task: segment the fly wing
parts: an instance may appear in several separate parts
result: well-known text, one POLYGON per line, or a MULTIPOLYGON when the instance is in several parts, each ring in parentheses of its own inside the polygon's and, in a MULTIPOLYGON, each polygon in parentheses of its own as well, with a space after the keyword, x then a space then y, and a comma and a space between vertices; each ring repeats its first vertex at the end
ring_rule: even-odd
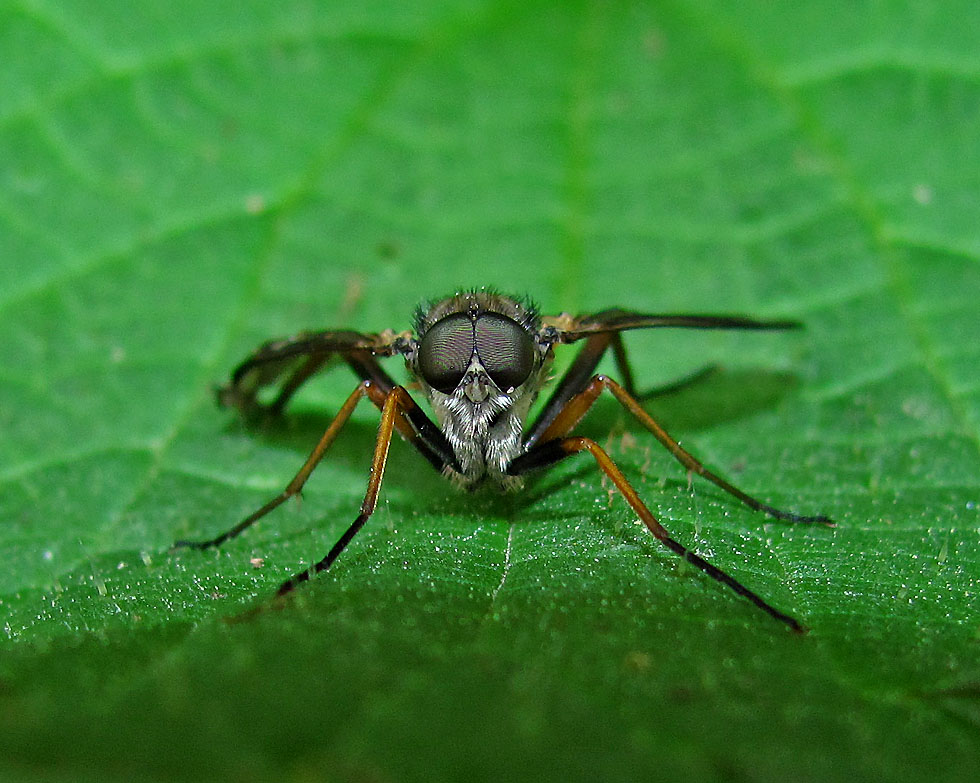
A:
POLYGON ((614 308, 591 314, 572 316, 565 315, 544 319, 544 323, 555 330, 555 342, 570 343, 593 335, 639 329, 670 327, 706 329, 779 330, 802 328, 801 322, 790 320, 761 320, 740 315, 688 314, 647 314, 614 308))
POLYGON ((398 338, 392 331, 381 334, 368 334, 347 330, 329 330, 317 332, 304 332, 291 337, 267 341, 241 362, 233 372, 229 383, 216 389, 219 405, 238 408, 243 414, 252 415, 263 410, 272 413, 279 413, 293 393, 308 379, 327 365, 334 358, 345 360, 362 378, 375 380, 389 387, 391 380, 377 364, 373 357, 386 357, 398 352, 398 338), (270 404, 264 405, 257 399, 261 390, 272 385, 282 385, 278 395, 270 404))
POLYGON ((670 327, 708 329, 774 330, 796 329, 803 325, 793 320, 761 320, 738 315, 686 314, 647 314, 614 308, 590 314, 571 316, 566 314, 542 319, 542 327, 538 337, 539 342, 547 345, 569 343, 584 339, 585 343, 534 422, 525 432, 524 444, 528 448, 537 442, 570 400, 585 389, 606 350, 612 350, 626 391, 632 396, 638 396, 620 332, 629 330, 670 327))

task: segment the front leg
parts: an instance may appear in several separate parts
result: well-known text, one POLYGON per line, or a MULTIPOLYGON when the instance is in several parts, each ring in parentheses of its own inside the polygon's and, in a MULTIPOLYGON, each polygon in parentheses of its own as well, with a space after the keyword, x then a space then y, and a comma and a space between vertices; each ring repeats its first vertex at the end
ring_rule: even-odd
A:
POLYGON ((394 397, 398 403, 390 417, 392 426, 424 456, 440 473, 449 468, 458 469, 458 465, 450 447, 437 428, 418 406, 403 387, 380 388, 374 381, 364 380, 356 387, 327 428, 301 468, 280 494, 273 498, 230 529, 211 539, 197 541, 179 540, 172 546, 172 550, 182 548, 205 549, 219 546, 229 539, 236 537, 290 498, 299 494, 312 473, 349 419, 360 400, 367 397, 382 411, 382 427, 387 426, 384 419, 385 411, 393 404, 388 401, 394 397))
POLYGON ((358 517, 338 541, 333 546, 325 557, 310 567, 295 574, 280 585, 276 592, 276 597, 282 597, 313 576, 329 568, 332 564, 374 512, 385 470, 392 435, 399 421, 405 421, 405 413, 414 403, 405 389, 396 385, 386 396, 381 407, 381 419, 374 452, 372 459, 368 484, 358 517))

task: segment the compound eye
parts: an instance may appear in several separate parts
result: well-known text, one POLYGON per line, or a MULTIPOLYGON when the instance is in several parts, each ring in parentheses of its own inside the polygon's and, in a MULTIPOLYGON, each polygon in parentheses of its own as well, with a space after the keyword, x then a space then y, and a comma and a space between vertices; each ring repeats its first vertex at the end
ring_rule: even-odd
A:
POLYGON ((516 322, 506 317, 494 314, 484 314, 477 319, 475 329, 476 347, 481 363, 497 387, 503 391, 520 386, 529 376, 534 366, 534 350, 532 338, 525 329, 516 322))
POLYGON ((432 387, 445 394, 451 394, 459 385, 469 366, 473 351, 473 328, 470 320, 467 316, 458 314, 449 316, 437 322, 425 332, 420 343, 418 360, 421 377, 432 387))

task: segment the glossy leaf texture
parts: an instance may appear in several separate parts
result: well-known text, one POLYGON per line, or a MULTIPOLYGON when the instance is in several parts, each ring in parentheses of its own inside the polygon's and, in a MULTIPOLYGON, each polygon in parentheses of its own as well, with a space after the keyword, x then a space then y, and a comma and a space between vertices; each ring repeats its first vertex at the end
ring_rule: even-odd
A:
POLYGON ((193 2, 128 4, 35 0, 0 7, 0 552, 0 777, 78 780, 189 779, 310 780, 970 780, 980 764, 980 317, 980 10, 974 3, 562 2, 193 2), (608 398, 580 427, 606 447, 674 536, 810 626, 798 637, 657 545, 584 455, 531 481, 524 493, 461 495, 396 442, 377 514, 334 567, 276 611, 267 602, 280 580, 324 554, 354 517, 363 494, 378 415, 365 403, 307 486, 301 505, 291 503, 218 552, 167 551, 176 538, 213 536, 281 490, 355 383, 342 366, 306 386, 281 422, 247 425, 213 405, 213 388, 260 341, 310 328, 407 329, 417 302, 483 284, 534 298, 544 311, 728 312, 804 321, 805 331, 776 334, 658 330, 626 336, 638 385, 651 389, 713 364, 717 370, 645 407, 713 470, 780 508, 832 515, 838 528, 795 526, 764 518, 684 471, 608 398))

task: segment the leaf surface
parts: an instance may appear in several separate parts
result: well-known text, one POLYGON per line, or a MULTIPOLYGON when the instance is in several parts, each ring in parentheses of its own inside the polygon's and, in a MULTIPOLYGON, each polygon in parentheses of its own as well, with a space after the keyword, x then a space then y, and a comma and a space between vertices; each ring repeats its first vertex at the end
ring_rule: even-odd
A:
POLYGON ((975 4, 849 4, 537 2, 279 3, 114 4, 33 0, 0 9, 0 357, 0 605, 4 619, 0 683, 0 776, 58 779, 657 780, 971 780, 980 761, 978 570, 980 566, 980 239, 975 227, 980 201, 980 20, 975 4), (363 495, 378 414, 364 405, 310 481, 303 495, 218 552, 167 551, 174 539, 215 535, 276 494, 298 468, 355 381, 340 367, 305 387, 281 424, 249 427, 213 405, 212 388, 257 343, 308 328, 407 329, 417 302, 483 284, 535 298, 547 313, 621 307, 650 312, 728 312, 804 320, 806 331, 792 334, 653 331, 626 340, 640 387, 655 388, 713 363, 721 368, 686 388, 651 400, 645 407, 712 469, 780 508, 832 515, 838 528, 791 526, 752 513, 709 483, 694 480, 610 399, 600 401, 580 430, 603 443, 672 534, 812 629, 797 637, 656 544, 585 456, 539 476, 519 495, 459 495, 403 443, 395 443, 378 512, 337 563, 276 612, 267 600, 281 580, 323 555, 352 521, 363 495))

